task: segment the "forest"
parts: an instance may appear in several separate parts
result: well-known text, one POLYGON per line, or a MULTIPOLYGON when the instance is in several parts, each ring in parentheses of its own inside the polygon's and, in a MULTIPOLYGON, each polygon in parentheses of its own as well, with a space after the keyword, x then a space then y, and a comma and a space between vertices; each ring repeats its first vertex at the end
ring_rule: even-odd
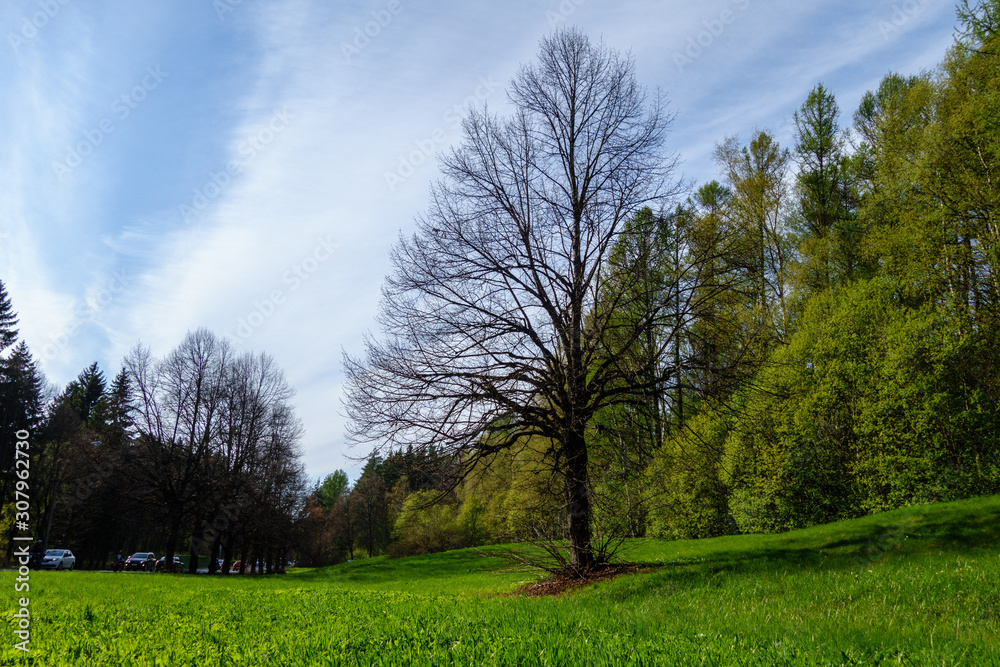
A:
POLYGON ((292 389, 271 356, 238 351, 208 330, 193 331, 162 359, 137 345, 110 383, 95 363, 62 389, 50 388, 17 328, 16 298, 0 284, 0 435, 3 556, 9 564, 17 531, 15 441, 22 430, 30 433, 31 531, 49 544, 74 549, 80 567, 103 568, 117 550, 149 549, 189 555, 190 572, 206 557, 210 571, 261 560, 270 574, 290 559, 321 566, 379 554, 402 556, 494 543, 533 541, 547 546, 563 572, 583 574, 614 558, 621 539, 646 536, 677 539, 787 531, 909 506, 1000 493, 1000 4, 959 4, 956 40, 933 72, 887 74, 854 111, 841 110, 833 91, 818 82, 794 110, 794 140, 782 147, 771 130, 718 138, 714 152, 719 179, 691 187, 672 179, 676 165, 661 150, 671 117, 634 86, 631 61, 569 30, 546 40, 538 66, 522 70, 509 89, 522 114, 505 120, 474 111, 465 122, 466 141, 442 159, 443 176, 413 236, 397 243, 380 318, 386 336, 370 336, 364 356, 345 358, 352 440, 371 449, 357 481, 340 471, 310 482, 298 460, 302 426, 294 413, 292 389), (561 133, 544 119, 568 119, 554 93, 567 70, 591 85, 564 98, 596 120, 561 133))

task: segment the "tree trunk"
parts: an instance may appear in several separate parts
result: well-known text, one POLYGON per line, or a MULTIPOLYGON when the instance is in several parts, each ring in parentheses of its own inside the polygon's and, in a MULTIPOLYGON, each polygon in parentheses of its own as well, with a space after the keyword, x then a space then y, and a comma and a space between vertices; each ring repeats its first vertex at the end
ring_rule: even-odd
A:
POLYGON ((569 537, 570 541, 570 565, 577 574, 586 574, 593 566, 592 538, 590 524, 591 512, 591 501, 589 496, 588 471, 588 457, 584 434, 574 429, 567 436, 564 445, 566 459, 565 468, 565 497, 567 508, 569 537))
MULTIPOLYGON (((48 504, 46 508, 42 540, 44 549, 48 549, 49 539, 55 503, 57 485, 59 474, 59 464, 57 461, 55 472, 50 486, 48 504)), ((58 456, 58 449, 55 454, 58 456)))
POLYGON ((172 559, 176 551, 177 537, 180 531, 181 519, 180 513, 176 512, 172 512, 173 516, 170 522, 170 526, 165 549, 165 555, 164 566, 169 572, 172 564, 172 559))
POLYGON ((214 574, 219 570, 217 559, 220 552, 221 534, 218 534, 210 547, 208 567, 208 574, 214 574))
POLYGON ((230 536, 230 539, 226 541, 224 556, 222 574, 227 575, 230 573, 232 564, 232 557, 234 553, 234 544, 235 538, 230 536))

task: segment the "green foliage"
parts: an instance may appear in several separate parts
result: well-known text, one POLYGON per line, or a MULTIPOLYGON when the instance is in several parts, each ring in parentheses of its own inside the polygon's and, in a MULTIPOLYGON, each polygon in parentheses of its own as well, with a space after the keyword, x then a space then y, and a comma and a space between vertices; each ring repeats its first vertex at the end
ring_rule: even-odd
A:
POLYGON ((551 443, 543 437, 523 438, 517 446, 498 453, 488 465, 481 465, 472 471, 458 490, 458 497, 463 505, 462 513, 470 512, 465 520, 475 522, 476 530, 484 541, 518 541, 536 538, 540 535, 548 537, 564 537, 565 523, 561 479, 546 462, 552 451, 551 443))
POLYGON ((800 208, 792 222, 799 234, 799 253, 797 269, 800 299, 850 282, 862 269, 860 258, 860 244, 861 230, 855 210, 857 205, 857 164, 845 154, 845 137, 838 123, 840 110, 832 93, 820 83, 809 95, 801 108, 795 115, 797 134, 796 153, 801 164, 796 180, 800 208))
POLYGON ((839 110, 831 91, 817 85, 796 115, 798 170, 796 181, 798 204, 785 221, 796 231, 797 254, 768 237, 768 229, 781 230, 781 184, 767 174, 780 173, 779 151, 765 132, 744 148, 729 139, 716 150, 733 192, 721 215, 744 232, 747 270, 756 278, 755 304, 733 303, 747 326, 774 323, 773 346, 761 351, 767 361, 753 378, 725 397, 724 408, 687 420, 687 434, 672 437, 647 472, 665 503, 650 514, 650 528, 656 535, 691 536, 726 532, 723 516, 743 532, 777 532, 904 506, 995 492, 1000 486, 1000 351, 1000 227, 997 216, 1000 192, 1000 78, 997 67, 996 2, 960 7, 964 36, 936 72, 908 78, 893 73, 864 98, 854 117, 853 155, 837 124, 839 110), (794 317, 784 329, 777 318, 789 293, 795 295, 794 317), (794 267, 789 283, 780 279, 782 261, 794 267), (712 500, 726 497, 728 513, 712 500))
POLYGON ((33 434, 40 426, 44 416, 44 404, 43 399, 44 377, 25 342, 21 341, 15 347, 9 357, 0 361, 0 419, 5 447, 9 447, 10 460, 13 461, 13 433, 24 428, 33 434))
MULTIPOLYGON (((395 524, 394 533, 395 540, 390 549, 390 555, 398 557, 434 553, 469 546, 470 539, 463 530, 463 522, 459 519, 460 509, 456 503, 441 501, 439 493, 424 491, 409 495, 403 505, 395 524)), ((474 517, 466 516, 466 521, 475 521, 474 517)), ((473 508, 477 503, 468 503, 473 508)))
POLYGON ((0 280, 0 354, 16 342, 18 335, 17 325, 18 321, 16 312, 14 310, 9 296, 4 283, 0 280))
POLYGON ((104 394, 106 387, 106 380, 96 361, 80 373, 76 380, 69 383, 60 400, 76 411, 81 423, 89 425, 91 421, 91 414, 104 394))
POLYGON ((958 17, 960 22, 959 31, 963 45, 973 49, 978 49, 997 56, 995 37, 1000 30, 1000 2, 996 0, 979 0, 972 6, 968 0, 961 0, 958 7, 958 17))
POLYGON ((313 494, 320 506, 327 510, 332 510, 336 503, 348 489, 349 485, 349 480, 347 474, 341 469, 327 475, 322 481, 317 483, 316 487, 313 494))
POLYGON ((997 368, 996 346, 974 334, 961 331, 960 320, 931 305, 917 310, 905 307, 896 284, 879 279, 855 284, 843 292, 812 300, 793 341, 778 351, 758 387, 747 395, 743 413, 727 440, 726 483, 731 489, 730 509, 741 530, 751 532, 779 531, 932 500, 952 499, 1000 489, 996 443, 1000 433, 996 417, 996 375, 982 375, 984 368, 997 368))
POLYGON ((953 499, 994 492, 1000 487, 1000 454, 996 447, 1000 434, 996 408, 998 397, 996 369, 1000 367, 996 342, 964 329, 962 319, 947 311, 928 306, 923 309, 892 313, 893 319, 884 334, 879 356, 863 386, 866 402, 859 406, 856 429, 861 442, 856 469, 863 492, 862 508, 875 511, 916 503, 953 499))
POLYGON ((733 195, 726 210, 732 228, 738 231, 741 241, 738 252, 749 284, 751 301, 745 305, 747 319, 753 328, 765 334, 763 338, 768 346, 781 342, 789 332, 791 321, 789 297, 789 281, 794 251, 793 239, 787 225, 788 193, 786 178, 791 159, 789 151, 781 147, 772 134, 766 131, 756 131, 747 146, 741 146, 736 137, 730 137, 716 147, 715 156, 733 195))
POLYGON ((644 488, 649 497, 647 532, 648 536, 675 539, 703 538, 732 532, 732 524, 728 514, 726 490, 719 478, 719 461, 730 425, 726 416, 706 410, 689 421, 685 429, 674 434, 655 455, 645 473, 644 488))

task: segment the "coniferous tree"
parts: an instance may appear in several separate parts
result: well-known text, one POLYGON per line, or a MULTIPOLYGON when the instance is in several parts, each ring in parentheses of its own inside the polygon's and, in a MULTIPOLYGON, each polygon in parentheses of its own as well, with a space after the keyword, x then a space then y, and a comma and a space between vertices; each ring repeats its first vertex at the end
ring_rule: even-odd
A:
POLYGON ((3 493, 0 497, 8 499, 9 484, 13 483, 14 457, 14 449, 17 431, 25 430, 34 441, 44 416, 44 402, 43 397, 44 379, 26 344, 22 341, 14 349, 10 356, 0 362, 0 447, 2 447, 3 493))
POLYGON ((75 408, 82 423, 86 424, 90 422, 91 414, 97 404, 106 391, 106 380, 96 361, 82 372, 67 388, 67 400, 75 408))
POLYGON ((759 329, 772 346, 786 340, 791 326, 789 283, 794 253, 787 223, 788 193, 786 178, 791 157, 788 150, 781 147, 771 133, 757 130, 748 145, 741 147, 736 137, 730 137, 716 147, 715 159, 723 169, 732 195, 728 211, 733 225, 743 240, 740 254, 743 259, 743 268, 753 285, 751 309, 755 327, 759 329))
POLYGON ((856 197, 853 185, 853 163, 844 152, 846 141, 838 123, 840 111, 834 96, 820 83, 810 93, 795 117, 797 133, 796 151, 800 166, 796 181, 799 200, 798 222, 799 232, 799 278, 803 298, 853 280, 859 266, 860 229, 855 211, 856 197))
POLYGON ((18 336, 18 332, 17 328, 18 320, 3 282, 0 280, 0 353, 12 346, 16 341, 18 336))
POLYGON ((323 482, 317 482, 312 494, 316 501, 324 510, 331 511, 341 497, 349 487, 349 481, 346 473, 342 470, 338 470, 324 477, 323 482))
MULTIPOLYGON (((44 413, 44 380, 26 344, 22 340, 8 358, 0 360, 0 497, 4 504, 13 502, 13 489, 15 481, 15 449, 17 440, 27 431, 32 461, 39 445, 38 436, 44 413)), ((14 542, 8 540, 7 558, 9 562, 14 542)), ((5 529, 13 530, 13 523, 5 529)), ((14 519, 11 512, 9 518, 14 519)))
POLYGON ((44 379, 26 343, 22 341, 14 349, 10 357, 3 362, 0 379, 2 383, 2 401, 3 427, 8 431, 27 430, 33 433, 40 425, 44 411, 43 393, 44 379))
POLYGON ((132 394, 130 380, 124 368, 115 377, 110 387, 106 389, 100 398, 94 403, 90 417, 90 423, 98 432, 101 440, 109 445, 113 450, 120 450, 126 443, 132 428, 132 394))

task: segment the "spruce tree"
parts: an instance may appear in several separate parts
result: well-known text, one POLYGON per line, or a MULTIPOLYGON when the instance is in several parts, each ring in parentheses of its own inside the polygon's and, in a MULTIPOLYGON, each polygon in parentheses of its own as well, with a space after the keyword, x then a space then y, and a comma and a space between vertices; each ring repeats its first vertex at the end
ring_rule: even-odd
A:
POLYGON ((14 468, 15 444, 18 432, 27 431, 29 435, 29 442, 34 442, 43 418, 43 392, 44 380, 26 344, 22 341, 14 350, 9 358, 0 360, 0 474, 0 497, 9 498, 14 479, 14 468))
POLYGON ((104 394, 106 387, 106 380, 96 361, 79 374, 76 380, 72 381, 67 387, 64 397, 76 411, 82 423, 88 423, 95 406, 104 394))
POLYGON ((17 325, 18 323, 17 316, 13 309, 10 299, 3 282, 0 280, 0 354, 16 342, 18 335, 17 325))

